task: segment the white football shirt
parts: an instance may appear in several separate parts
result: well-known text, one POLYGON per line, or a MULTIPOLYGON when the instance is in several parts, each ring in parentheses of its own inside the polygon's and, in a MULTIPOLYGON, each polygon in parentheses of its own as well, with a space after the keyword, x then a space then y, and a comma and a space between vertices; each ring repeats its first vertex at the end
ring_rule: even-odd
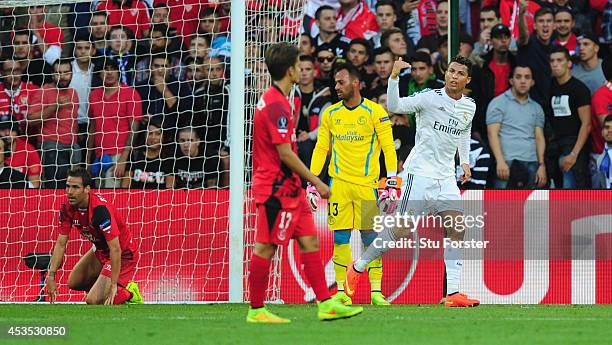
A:
POLYGON ((466 96, 456 100, 447 95, 445 89, 427 89, 408 97, 399 98, 399 80, 390 78, 388 84, 388 111, 397 114, 416 113, 416 134, 415 145, 404 164, 404 169, 411 174, 438 179, 443 179, 456 176, 455 155, 459 150, 460 164, 469 163, 471 127, 476 108, 474 100, 466 96))

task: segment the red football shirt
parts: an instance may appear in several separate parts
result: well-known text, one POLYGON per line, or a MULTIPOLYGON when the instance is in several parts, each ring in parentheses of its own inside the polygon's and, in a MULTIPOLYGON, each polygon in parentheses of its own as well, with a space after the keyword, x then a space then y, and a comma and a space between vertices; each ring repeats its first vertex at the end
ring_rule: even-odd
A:
POLYGON ((592 97, 592 126, 591 130, 592 150, 595 153, 602 153, 604 146, 604 140, 602 136, 602 128, 600 124, 600 117, 604 117, 608 115, 612 115, 612 83, 608 82, 597 90, 592 97))
POLYGON ((39 87, 30 83, 22 82, 20 88, 12 94, 10 90, 5 89, 4 85, 0 83, 0 115, 12 114, 18 122, 26 118, 28 111, 29 105, 33 103, 33 97, 39 89, 39 87))
POLYGON ((130 121, 140 121, 142 118, 142 110, 141 99, 137 91, 123 83, 118 91, 107 97, 104 94, 104 88, 100 87, 93 89, 90 94, 89 117, 95 121, 95 133, 94 138, 96 150, 96 156, 99 157, 103 154, 107 154, 114 155, 122 152, 127 144, 128 133, 130 132, 130 121))
POLYGON ((187 38, 192 34, 197 32, 199 23, 200 11, 204 8, 208 1, 206 0, 154 0, 154 6, 160 3, 165 3, 169 8, 169 26, 176 29, 178 35, 187 38))
POLYGON ((59 233, 63 235, 68 235, 74 226, 82 236, 94 244, 97 251, 107 257, 110 257, 109 248, 107 242, 112 240, 118 237, 122 252, 122 256, 128 254, 135 253, 137 248, 135 243, 123 217, 118 213, 113 204, 109 202, 100 195, 90 192, 89 197, 89 207, 86 209, 80 209, 72 206, 67 202, 61 205, 59 220, 59 233))
POLYGON ((277 87, 273 85, 260 97, 254 116, 253 151, 253 190, 256 203, 262 203, 271 196, 293 198, 298 196, 301 190, 301 182, 300 177, 281 162, 276 145, 289 143, 297 156, 297 148, 295 128, 296 115, 292 109, 289 101, 277 87))
POLYGON ((503 64, 499 64, 494 60, 490 60, 489 67, 493 73, 495 78, 494 77, 495 82, 494 89, 494 96, 496 97, 506 91, 509 87, 509 78, 511 71, 511 67, 509 63, 503 64))
POLYGON ((361 0, 357 6, 345 13, 339 12, 337 18, 338 25, 337 26, 341 34, 350 39, 360 38, 364 38, 368 40, 377 34, 379 30, 376 20, 376 16, 368 7, 365 1, 361 0))
POLYGON ((150 29, 150 21, 148 9, 145 3, 139 0, 134 0, 132 3, 132 7, 121 7, 112 1, 110 0, 105 0, 98 5, 97 10, 102 10, 108 12, 108 25, 112 26, 120 24, 126 26, 132 30, 136 38, 142 38, 142 31, 150 29))
POLYGON ((42 136, 42 141, 56 141, 62 144, 70 145, 76 142, 76 134, 78 130, 77 120, 79 101, 77 93, 73 88, 59 89, 46 83, 37 94, 32 106, 32 111, 37 111, 42 107, 43 109, 49 106, 58 104, 60 105, 56 113, 43 120, 41 132, 42 136), (59 102, 60 97, 67 98, 63 102, 59 102))
POLYGON ((44 22, 38 30, 43 39, 44 43, 48 45, 57 45, 63 48, 64 37, 63 33, 60 27, 44 22))
POLYGON ((16 138, 15 143, 15 152, 12 152, 10 156, 5 157, 5 164, 22 173, 28 176, 36 175, 40 175, 42 170, 41 163, 37 150, 23 138, 16 138))

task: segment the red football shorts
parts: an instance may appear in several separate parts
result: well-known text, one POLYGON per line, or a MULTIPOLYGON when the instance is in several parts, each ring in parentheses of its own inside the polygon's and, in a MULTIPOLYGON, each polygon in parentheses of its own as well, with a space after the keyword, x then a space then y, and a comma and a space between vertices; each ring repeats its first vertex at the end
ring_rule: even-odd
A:
POLYGON ((316 236, 317 233, 312 212, 304 195, 298 198, 286 199, 283 202, 276 198, 272 197, 267 200, 263 203, 257 205, 257 220, 255 241, 261 243, 272 243, 278 245, 286 245, 291 238, 296 238, 306 236, 316 236))
MULTIPOLYGON (((121 262, 121 266, 120 273, 118 281, 119 286, 126 287, 129 282, 134 278, 136 267, 138 260, 138 254, 130 251, 126 251, 122 253, 121 262)), ((102 275, 110 278, 112 277, 111 264, 110 257, 106 254, 100 251, 96 250, 95 253, 96 256, 103 265, 100 275, 102 275)))

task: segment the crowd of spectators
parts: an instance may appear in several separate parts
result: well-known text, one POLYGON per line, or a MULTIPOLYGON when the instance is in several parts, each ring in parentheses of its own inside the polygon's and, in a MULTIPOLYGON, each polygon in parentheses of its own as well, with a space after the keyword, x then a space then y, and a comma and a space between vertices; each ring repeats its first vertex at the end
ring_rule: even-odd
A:
MULTIPOLYGON (((67 170, 78 163, 90 169, 99 188, 223 188, 229 185, 229 66, 231 62, 229 26, 230 1, 199 0, 98 0, 54 6, 34 6, 0 11, 1 56, 0 115, 0 188, 64 188, 67 170)), ((460 0, 460 54, 475 62, 466 93, 477 102, 470 157, 473 175, 464 188, 612 188, 612 0, 460 0)), ((405 97, 428 88, 443 88, 448 57, 449 3, 443 0, 306 0, 303 20, 291 16, 296 13, 282 9, 293 1, 248 0, 252 30, 247 32, 245 78, 246 124, 261 93, 269 83, 262 60, 265 44, 292 38, 299 42, 301 71, 293 102, 296 107, 298 154, 308 166, 316 140, 320 113, 328 106, 338 101, 332 74, 335 63, 350 62, 362 73, 362 94, 386 107, 386 85, 394 61, 401 57, 413 65, 400 75, 400 94, 405 97)), ((390 114, 400 168, 414 144, 417 114, 390 114)))

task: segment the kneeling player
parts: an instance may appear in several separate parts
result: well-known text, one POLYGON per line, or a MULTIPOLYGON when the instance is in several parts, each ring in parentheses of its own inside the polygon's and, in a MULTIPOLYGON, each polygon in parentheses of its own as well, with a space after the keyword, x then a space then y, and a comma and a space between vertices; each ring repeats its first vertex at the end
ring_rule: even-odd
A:
POLYGON ((318 316, 320 320, 332 320, 350 317, 362 313, 363 307, 348 307, 330 298, 330 294, 326 284, 324 271, 319 252, 319 243, 313 217, 301 184, 300 176, 309 181, 325 199, 329 197, 330 191, 328 186, 310 172, 298 157, 295 130, 296 114, 287 98, 293 86, 299 79, 298 48, 289 44, 281 43, 270 46, 265 53, 265 61, 272 80, 272 85, 261 97, 254 116, 253 149, 253 192, 257 209, 257 229, 254 250, 249 267, 250 306, 246 321, 253 323, 288 323, 290 320, 279 317, 264 308, 264 302, 271 260, 278 245, 286 245, 291 238, 296 239, 300 247, 304 271, 315 293, 318 302, 318 316))
POLYGON ((70 231, 74 227, 87 239, 93 243, 95 248, 84 255, 69 274, 68 285, 70 289, 88 292, 86 299, 86 304, 142 304, 143 300, 137 284, 131 280, 134 275, 138 256, 135 243, 132 242, 132 236, 125 223, 113 205, 100 196, 91 192, 92 178, 84 168, 74 168, 69 171, 66 185, 67 203, 62 204, 59 217, 60 221, 59 234, 51 260, 49 272, 47 278, 47 290, 51 304, 55 301, 58 293, 55 278, 56 272, 62 263, 70 231))

